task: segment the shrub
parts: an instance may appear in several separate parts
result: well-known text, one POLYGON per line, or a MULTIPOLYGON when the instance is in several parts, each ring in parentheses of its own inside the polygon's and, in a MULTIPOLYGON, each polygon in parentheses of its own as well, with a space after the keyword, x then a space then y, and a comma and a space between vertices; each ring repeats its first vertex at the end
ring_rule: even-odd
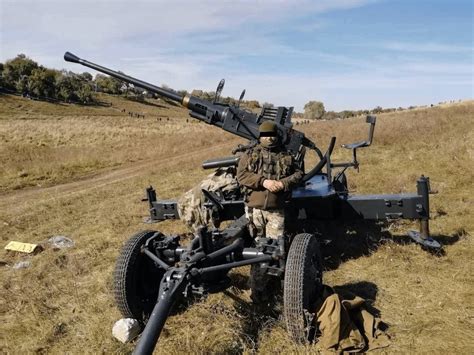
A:
POLYGON ((307 119, 322 119, 325 112, 324 104, 322 102, 318 101, 310 101, 304 105, 304 118, 307 119))

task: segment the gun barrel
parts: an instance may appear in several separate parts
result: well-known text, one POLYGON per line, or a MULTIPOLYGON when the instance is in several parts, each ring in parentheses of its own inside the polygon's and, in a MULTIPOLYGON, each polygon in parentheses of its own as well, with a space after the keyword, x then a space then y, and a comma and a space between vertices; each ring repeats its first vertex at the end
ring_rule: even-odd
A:
POLYGON ((204 169, 211 169, 224 167, 235 166, 238 164, 240 157, 236 156, 231 156, 229 157, 207 160, 203 162, 202 167, 204 169))
MULTIPOLYGON (((113 70, 107 68, 78 57, 70 52, 66 52, 64 58, 66 61, 80 64, 111 76, 123 81, 145 89, 172 100, 178 102, 189 110, 190 116, 206 123, 219 127, 224 130, 246 139, 253 140, 258 140, 259 136, 259 132, 258 127, 262 120, 275 120, 279 114, 281 122, 284 112, 289 121, 292 109, 280 108, 273 113, 273 116, 258 116, 254 113, 238 107, 230 105, 226 105, 210 101, 188 94, 183 96, 172 90, 162 88, 113 70)), ((296 155, 303 141, 304 133, 297 132, 289 137, 284 133, 285 146, 296 155)), ((291 133, 288 127, 282 126, 283 131, 291 133)))
POLYGON ((64 57, 65 61, 76 63, 80 64, 98 71, 109 75, 125 82, 133 84, 135 86, 143 88, 149 91, 160 95, 183 104, 183 100, 184 96, 177 93, 173 91, 162 88, 132 77, 122 73, 115 71, 80 58, 69 52, 65 52, 64 57))

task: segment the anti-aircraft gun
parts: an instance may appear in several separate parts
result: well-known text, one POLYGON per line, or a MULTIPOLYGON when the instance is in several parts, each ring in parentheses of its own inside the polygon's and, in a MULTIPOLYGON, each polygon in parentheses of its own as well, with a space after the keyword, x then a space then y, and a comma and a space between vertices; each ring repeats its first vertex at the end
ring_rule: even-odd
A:
MULTIPOLYGON (((244 196, 238 189, 231 194, 215 191, 202 190, 206 208, 217 226, 222 221, 232 221, 225 229, 203 226, 196 231, 194 239, 186 246, 181 245, 179 236, 167 236, 158 231, 148 230, 137 233, 127 241, 117 261, 114 277, 116 302, 124 317, 137 319, 144 328, 135 350, 135 354, 152 354, 172 306, 184 298, 225 290, 230 284, 228 273, 231 269, 247 265, 258 264, 269 275, 283 280, 284 317, 290 335, 296 342, 308 342, 315 330, 311 319, 314 314, 314 303, 321 291, 323 267, 317 237, 308 233, 300 233, 281 237, 277 240, 264 238, 257 243, 250 237, 244 212, 244 196)), ((410 231, 408 235, 426 248, 441 248, 429 233, 429 178, 422 176, 417 180, 417 193, 381 195, 352 195, 348 192, 345 172, 349 167, 358 169, 357 150, 372 145, 376 116, 366 116, 369 127, 369 139, 342 146, 352 151, 352 161, 339 163, 330 160, 336 140, 333 136, 325 154, 303 133, 294 129, 291 121, 292 107, 264 108, 259 115, 240 108, 245 89, 236 105, 227 105, 217 102, 224 85, 223 80, 219 83, 214 101, 210 102, 188 94, 183 96, 172 90, 159 87, 93 63, 66 52, 63 58, 67 61, 81 64, 179 103, 189 109, 189 116, 249 140, 249 146, 238 146, 234 153, 241 152, 259 142, 258 127, 263 121, 272 120, 277 123, 282 142, 303 170, 306 150, 314 150, 320 161, 307 171, 300 186, 293 190, 284 212, 293 220, 341 220, 364 219, 368 220, 411 219, 420 221, 420 231, 410 231)), ((150 214, 149 223, 155 223, 170 219, 179 219, 178 202, 174 200, 159 200, 152 186, 146 189, 150 214)), ((237 166, 239 156, 204 161, 203 168, 208 169, 237 166)))

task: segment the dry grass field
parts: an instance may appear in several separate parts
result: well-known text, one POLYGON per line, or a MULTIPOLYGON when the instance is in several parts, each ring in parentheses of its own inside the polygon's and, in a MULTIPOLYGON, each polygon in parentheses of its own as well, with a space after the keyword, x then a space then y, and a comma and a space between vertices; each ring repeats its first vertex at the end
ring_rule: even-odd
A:
MULTIPOLYGON (((240 140, 213 127, 191 121, 183 109, 155 100, 142 104, 108 96, 101 97, 113 105, 109 107, 85 107, 44 103, 7 95, 0 95, 0 234, 3 246, 11 240, 38 243, 56 235, 66 235, 75 241, 74 248, 58 251, 48 248, 34 256, 15 255, 2 250, 0 273, 0 353, 130 353, 134 346, 121 344, 111 337, 111 326, 120 317, 112 297, 112 271, 121 246, 132 233, 151 227, 142 223, 148 207, 141 200, 146 186, 153 184, 161 198, 177 197, 209 173, 199 168, 202 160, 227 155, 240 140), (31 267, 14 270, 13 264, 29 259, 31 267), (144 114, 145 119, 129 118, 128 111, 144 114)), ((379 115, 372 147, 360 151, 361 170, 349 172, 349 187, 353 193, 392 193, 413 191, 420 173, 430 177, 432 188, 439 192, 431 198, 432 211, 431 230, 433 236, 445 245, 443 253, 432 255, 402 236, 417 225, 409 222, 393 223, 374 228, 362 225, 342 226, 319 226, 324 238, 335 238, 337 248, 324 250, 327 267, 325 282, 331 286, 353 291, 369 299, 389 326, 392 346, 378 351, 385 353, 438 353, 469 354, 474 351, 473 209, 474 205, 474 101, 453 105, 379 115)), ((225 293, 215 294, 170 317, 160 339, 156 354, 202 353, 317 353, 317 346, 298 347, 290 342, 278 313, 280 305, 271 314, 252 306, 246 284, 248 268, 241 268, 231 274, 235 284, 225 293)), ((366 138, 367 128, 362 118, 342 121, 320 122, 296 126, 325 148, 332 135, 337 135, 339 144, 366 138)), ((183 224, 165 222, 154 227, 166 233, 185 233, 183 224)), ((350 153, 339 148, 334 152, 337 160, 350 160, 350 153)))

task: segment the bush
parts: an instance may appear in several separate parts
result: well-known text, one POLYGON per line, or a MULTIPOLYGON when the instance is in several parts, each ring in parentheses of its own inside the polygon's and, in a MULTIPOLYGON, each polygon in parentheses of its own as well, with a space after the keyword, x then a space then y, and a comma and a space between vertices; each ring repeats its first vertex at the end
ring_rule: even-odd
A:
POLYGON ((28 93, 38 97, 55 98, 56 96, 56 71, 42 67, 40 67, 33 70, 28 80, 28 93))
POLYGON ((322 102, 318 101, 310 101, 304 105, 304 118, 307 119, 319 119, 323 118, 325 111, 324 105, 322 102))
POLYGON ((381 106, 377 106, 377 107, 373 109, 371 113, 376 114, 382 113, 383 112, 383 108, 381 106))
POLYGON ((333 120, 339 118, 338 114, 336 112, 332 111, 327 111, 329 112, 325 112, 324 116, 323 114, 323 119, 328 120, 333 120))
POLYGON ((19 54, 16 58, 7 61, 4 65, 2 73, 2 76, 5 87, 18 91, 22 93, 27 93, 28 87, 28 77, 32 74, 33 70, 38 69, 38 64, 34 61, 27 57, 23 54, 19 54))
POLYGON ((83 83, 77 91, 77 97, 81 102, 86 104, 89 103, 94 102, 93 88, 91 83, 87 82, 83 83))
POLYGON ((98 91, 110 94, 116 94, 116 95, 121 93, 122 82, 119 80, 115 78, 100 74, 97 74, 95 78, 95 83, 97 91, 98 91))
POLYGON ((258 101, 256 100, 247 100, 249 101, 244 101, 245 105, 246 106, 251 109, 261 108, 261 107, 258 101))

